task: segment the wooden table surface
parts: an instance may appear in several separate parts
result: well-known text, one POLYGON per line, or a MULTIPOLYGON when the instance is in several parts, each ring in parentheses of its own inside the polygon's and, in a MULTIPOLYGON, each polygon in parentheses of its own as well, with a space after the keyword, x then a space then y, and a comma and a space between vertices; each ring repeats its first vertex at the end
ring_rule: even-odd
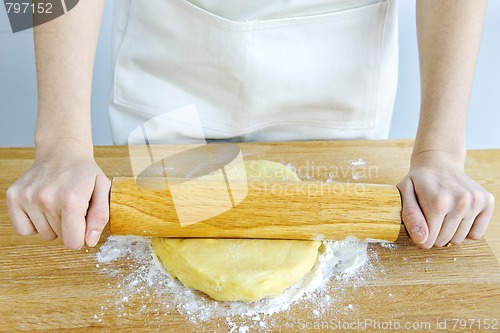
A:
MULTIPOLYGON (((34 331, 43 332, 129 332, 150 331, 195 332, 253 332, 255 325, 237 326, 238 318, 222 318, 194 323, 174 308, 167 308, 147 290, 136 291, 143 296, 124 301, 118 277, 105 273, 94 257, 110 232, 106 229, 97 248, 72 251, 63 249, 60 241, 44 242, 38 236, 22 237, 16 235, 10 223, 5 202, 5 192, 8 186, 33 164, 33 148, 0 149, 0 324, 0 332, 34 331)), ((313 309, 294 305, 286 311, 266 317, 267 326, 256 331, 275 332, 306 331, 319 332, 328 328, 333 332, 338 324, 366 323, 365 331, 389 331, 399 325, 420 325, 420 330, 435 331, 446 328, 446 331, 500 331, 500 211, 498 203, 485 239, 465 242, 461 245, 438 249, 422 250, 412 245, 403 232, 398 240, 396 249, 370 244, 371 251, 378 256, 372 278, 343 283, 342 295, 332 295, 332 304, 318 317, 313 309)), ((239 144, 246 159, 266 159, 290 164, 298 168, 302 177, 311 176, 316 180, 326 180, 328 173, 334 172, 334 181, 366 182, 384 184, 396 184, 407 172, 412 142, 407 140, 387 141, 352 141, 239 144), (354 163, 359 159, 367 164, 354 163)), ((475 150, 468 153, 466 168, 468 174, 500 199, 500 150, 475 150)), ((132 176, 127 147, 95 147, 97 161, 109 177, 132 176)), ((125 271, 134 269, 133 265, 118 261, 108 265, 121 265, 125 271)))

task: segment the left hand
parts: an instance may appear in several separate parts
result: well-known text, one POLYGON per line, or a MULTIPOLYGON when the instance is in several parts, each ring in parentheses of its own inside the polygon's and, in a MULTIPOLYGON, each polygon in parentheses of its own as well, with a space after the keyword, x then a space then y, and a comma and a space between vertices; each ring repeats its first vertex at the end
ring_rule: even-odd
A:
POLYGON ((397 186, 401 193, 403 205, 402 219, 411 238, 419 247, 428 249, 433 246, 440 247, 450 244, 460 244, 465 238, 476 239, 481 238, 486 230, 494 209, 495 197, 464 173, 463 163, 455 163, 443 152, 436 152, 430 151, 413 157, 410 170, 406 177, 397 186))

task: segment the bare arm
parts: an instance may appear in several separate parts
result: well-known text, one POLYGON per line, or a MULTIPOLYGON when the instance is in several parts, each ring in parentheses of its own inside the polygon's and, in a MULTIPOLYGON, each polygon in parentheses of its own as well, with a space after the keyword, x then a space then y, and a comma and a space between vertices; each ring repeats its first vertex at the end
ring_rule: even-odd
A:
POLYGON ((7 204, 14 227, 19 234, 26 235, 38 233, 46 240, 62 238, 66 247, 72 249, 77 249, 86 244, 94 247, 107 221, 109 212, 108 205, 109 181, 94 161, 90 117, 91 87, 93 66, 103 5, 103 0, 81 0, 78 5, 65 15, 35 28, 34 32, 38 87, 38 116, 35 137, 36 154, 33 166, 7 190, 7 204))
POLYGON ((456 244, 461 242, 467 237, 476 239, 482 236, 490 220, 494 205, 494 197, 463 173, 466 153, 465 140, 466 118, 486 7, 486 0, 417 0, 417 21, 421 82, 421 102, 420 119, 408 176, 399 185, 403 198, 403 220, 413 240, 422 247, 443 246, 450 242, 456 244))
POLYGON ((43 150, 62 139, 71 139, 80 142, 88 154, 92 153, 92 145, 90 115, 91 89, 94 60, 103 8, 104 0, 81 0, 77 6, 66 14, 50 22, 34 28, 34 35, 38 88, 38 118, 35 139, 37 150, 43 150))
POLYGON ((440 150, 453 156, 456 161, 463 164, 465 157, 465 132, 466 118, 475 68, 482 31, 487 0, 463 0, 459 1, 449 0, 417 0, 417 21, 421 82, 421 111, 418 132, 416 139, 414 155, 422 154, 426 151, 440 150))

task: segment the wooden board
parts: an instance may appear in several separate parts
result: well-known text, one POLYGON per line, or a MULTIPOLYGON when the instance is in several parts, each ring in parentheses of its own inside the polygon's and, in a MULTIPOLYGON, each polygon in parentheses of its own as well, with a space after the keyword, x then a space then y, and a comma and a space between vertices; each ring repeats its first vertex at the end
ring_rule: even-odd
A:
MULTIPOLYGON (((191 323, 188 316, 178 314, 175 308, 165 308, 165 299, 156 295, 146 288, 139 290, 125 300, 123 292, 118 285, 123 282, 120 277, 105 272, 94 256, 100 249, 64 250, 59 241, 43 242, 38 236, 20 237, 15 234, 10 224, 5 205, 5 189, 32 164, 33 149, 0 149, 0 268, 0 332, 34 331, 43 332, 136 332, 149 330, 172 332, 229 332, 233 322, 238 323, 239 318, 221 318, 202 323, 191 323)), ((309 332, 334 331, 334 324, 370 324, 365 331, 389 331, 388 325, 421 325, 420 331, 436 331, 446 325, 446 331, 484 331, 484 325, 497 325, 495 331, 500 330, 498 305, 500 301, 500 266, 491 249, 498 246, 500 218, 498 206, 487 239, 478 241, 467 241, 459 246, 425 251, 414 247, 403 232, 397 243, 397 250, 372 244, 371 249, 378 257, 371 272, 362 280, 332 281, 333 286, 341 286, 332 295, 331 306, 319 317, 315 317, 314 306, 306 308, 299 304, 266 319, 268 327, 260 331, 273 332, 305 331, 309 332)), ((250 143, 241 145, 245 157, 259 159, 268 159, 295 166, 303 178, 309 177, 326 180, 329 174, 337 181, 364 181, 381 184, 394 184, 407 172, 411 141, 397 141, 345 142, 337 141, 264 144, 250 143), (360 159, 367 164, 351 163, 360 159)), ((500 198, 500 150, 468 152, 467 173, 500 198)), ((123 147, 100 147, 95 150, 98 161, 108 176, 131 176, 127 149, 123 147)), ((125 274, 135 268, 126 259, 106 265, 108 269, 119 266, 125 274)), ((106 230, 99 244, 103 243, 110 230, 106 230)))

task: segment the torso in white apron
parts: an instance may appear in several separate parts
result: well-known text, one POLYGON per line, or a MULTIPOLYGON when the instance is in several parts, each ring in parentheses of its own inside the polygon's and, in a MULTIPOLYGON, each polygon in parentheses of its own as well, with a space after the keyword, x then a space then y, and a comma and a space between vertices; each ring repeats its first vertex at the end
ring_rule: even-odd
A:
POLYGON ((309 1, 271 0, 250 1, 184 0, 116 0, 115 5, 113 44, 114 81, 110 105, 110 119, 115 144, 126 144, 129 134, 146 122, 188 105, 195 105, 203 131, 191 131, 189 126, 183 127, 182 122, 164 121, 154 129, 156 137, 165 142, 179 142, 194 138, 255 141, 346 139, 382 139, 388 136, 397 82, 397 13, 395 0, 319 0, 309 1))

